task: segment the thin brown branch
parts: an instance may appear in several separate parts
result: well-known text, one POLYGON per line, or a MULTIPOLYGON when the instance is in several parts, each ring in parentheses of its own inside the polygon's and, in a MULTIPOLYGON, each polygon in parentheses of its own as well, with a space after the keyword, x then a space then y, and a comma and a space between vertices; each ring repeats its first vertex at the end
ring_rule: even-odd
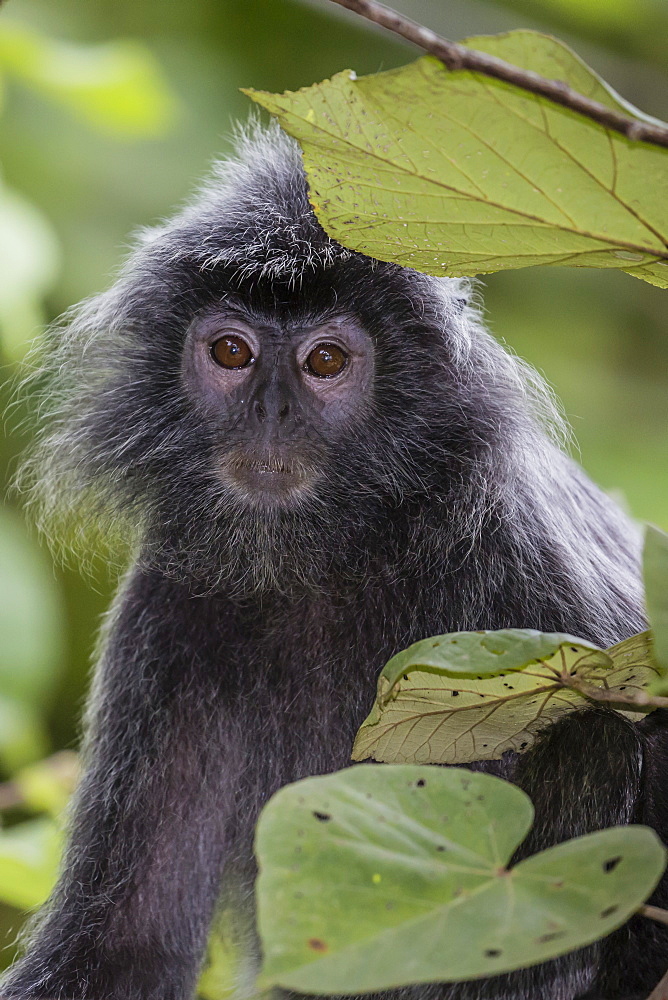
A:
POLYGON ((19 787, 10 781, 0 783, 0 812, 22 806, 24 803, 24 797, 19 787))
POLYGON ((668 698, 660 696, 650 695, 643 691, 636 691, 632 692, 613 689, 600 688, 571 675, 559 677, 563 686, 576 690, 584 696, 593 701, 621 704, 642 708, 668 708, 668 698))
POLYGON ((664 924, 668 924, 668 910, 654 906, 645 904, 639 908, 639 914, 653 920, 664 924))
POLYGON ((633 118, 588 98, 569 87, 564 81, 547 79, 532 71, 522 69, 493 56, 442 38, 429 29, 374 0, 332 0, 332 1, 401 36, 438 58, 450 70, 468 70, 481 73, 512 84, 534 94, 545 97, 635 141, 642 141, 668 148, 668 126, 652 119, 644 121, 633 118))
POLYGON ((667 972, 652 992, 648 998, 648 1000, 668 1000, 668 972, 667 972))

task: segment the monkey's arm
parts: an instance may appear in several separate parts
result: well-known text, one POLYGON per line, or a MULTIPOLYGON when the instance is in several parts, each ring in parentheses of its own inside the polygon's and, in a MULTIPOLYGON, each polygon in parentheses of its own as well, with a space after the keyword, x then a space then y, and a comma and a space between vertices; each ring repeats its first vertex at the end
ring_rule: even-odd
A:
POLYGON ((11 970, 0 990, 1 997, 38 997, 73 1000, 182 1000, 192 994, 218 889, 231 791, 224 774, 234 769, 226 759, 224 712, 216 701, 221 681, 198 646, 197 624, 203 608, 174 583, 135 573, 118 604, 92 695, 85 770, 74 808, 70 842, 63 874, 29 944, 26 956, 11 970))

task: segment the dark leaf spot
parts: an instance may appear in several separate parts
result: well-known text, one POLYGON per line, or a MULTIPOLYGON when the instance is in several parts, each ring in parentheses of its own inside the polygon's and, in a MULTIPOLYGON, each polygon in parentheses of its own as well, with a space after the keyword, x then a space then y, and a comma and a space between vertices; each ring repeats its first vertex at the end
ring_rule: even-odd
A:
POLYGON ((501 951, 498 949, 486 949, 484 953, 485 957, 493 958, 501 955, 501 951))
POLYGON ((621 856, 617 856, 610 859, 603 863, 603 868, 604 872, 608 873, 614 870, 622 859, 621 860, 621 856))
POLYGON ((455 690, 451 691, 451 697, 454 697, 459 696, 459 691, 453 691, 455 690))
POLYGON ((419 779, 416 783, 417 787, 424 787, 426 783, 425 779, 419 779))
POLYGON ((326 822, 331 820, 331 815, 323 812, 313 811, 313 816, 318 820, 322 822, 326 822))
POLYGON ((550 932, 545 934, 541 936, 537 939, 538 943, 546 943, 552 941, 561 937, 566 933, 563 929, 562 931, 550 932))
POLYGON ((308 947, 317 952, 326 952, 328 948, 327 944, 321 939, 317 938, 312 938, 308 940, 308 947))
POLYGON ((446 849, 444 845, 437 845, 436 850, 439 852, 444 852, 446 849))
POLYGON ((606 918, 612 915, 619 909, 619 905, 613 905, 601 911, 600 916, 602 918, 606 918))

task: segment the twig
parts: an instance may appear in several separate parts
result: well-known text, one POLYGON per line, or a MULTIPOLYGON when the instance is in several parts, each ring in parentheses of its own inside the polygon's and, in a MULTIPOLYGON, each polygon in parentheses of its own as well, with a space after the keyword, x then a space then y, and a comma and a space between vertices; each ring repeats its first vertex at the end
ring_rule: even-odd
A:
POLYGON ((652 992, 648 998, 648 1000, 668 1000, 668 972, 667 972, 652 992))
POLYGON ((25 800, 23 794, 17 785, 10 781, 0 783, 0 811, 4 811, 22 806, 25 800))
POLYGON ((629 117, 575 91, 563 81, 547 79, 532 71, 522 69, 493 56, 442 38, 429 29, 374 0, 332 0, 332 1, 405 38, 440 59, 449 70, 467 69, 505 81, 530 92, 548 98, 554 102, 580 113, 602 125, 624 135, 630 140, 647 142, 668 148, 668 127, 657 120, 648 118, 644 121, 629 117))
POLYGON ((668 910, 658 907, 646 904, 646 905, 641 906, 638 912, 639 914, 648 918, 664 924, 668 924, 668 910))

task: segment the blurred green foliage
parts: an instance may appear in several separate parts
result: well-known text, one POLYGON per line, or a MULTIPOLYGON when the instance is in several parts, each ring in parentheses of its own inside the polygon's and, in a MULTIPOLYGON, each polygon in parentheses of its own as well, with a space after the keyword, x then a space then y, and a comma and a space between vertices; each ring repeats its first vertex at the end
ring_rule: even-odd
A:
MULTIPOLYGON (((228 150, 233 122, 245 119, 250 107, 239 86, 278 91, 308 85, 349 66, 361 74, 395 67, 415 57, 415 50, 358 22, 325 0, 192 0, 186 5, 152 0, 12 0, 0 11, 0 111, 2 118, 0 209, 0 346, 5 364, 0 406, 10 401, 18 360, 43 321, 107 285, 137 227, 154 223, 183 201, 214 157, 228 150)), ((665 334, 665 294, 622 274, 534 269, 495 275, 486 282, 485 302, 490 326, 510 347, 542 369, 557 390, 575 430, 584 466, 604 487, 622 492, 633 514, 668 528, 668 339, 665 334)), ((38 757, 76 744, 80 711, 96 629, 112 590, 110 578, 84 579, 75 567, 52 566, 27 532, 19 515, 8 509, 0 519, 0 772, 0 943, 12 942, 23 910, 41 902, 53 877, 61 839, 59 814, 71 786, 72 768, 32 764, 38 757)), ((659 117, 668 117, 668 57, 664 41, 668 15, 664 0, 495 0, 452 0, 445 6, 429 0, 395 0, 396 7, 453 39, 523 27, 554 31, 635 105, 659 117)), ((0 466, 8 482, 17 453, 30 442, 29 401, 13 405, 0 452, 0 466)), ((213 970, 206 993, 215 997, 222 974, 213 970)))

